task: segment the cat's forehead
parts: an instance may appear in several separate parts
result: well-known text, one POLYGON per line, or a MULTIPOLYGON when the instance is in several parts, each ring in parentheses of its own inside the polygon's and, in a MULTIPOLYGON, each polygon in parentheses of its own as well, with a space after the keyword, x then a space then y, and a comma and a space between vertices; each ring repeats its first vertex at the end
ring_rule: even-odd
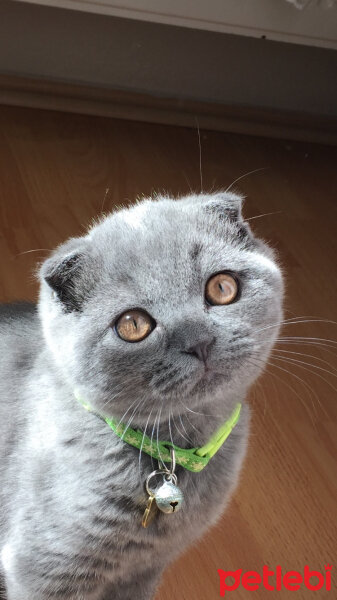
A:
POLYGON ((128 209, 124 209, 111 215, 90 232, 90 238, 96 250, 102 257, 105 267, 118 271, 138 273, 140 277, 147 271, 147 275, 157 280, 165 276, 165 272, 174 273, 176 279, 202 260, 202 257, 217 249, 222 251, 224 243, 230 255, 236 250, 231 247, 231 237, 235 247, 239 244, 235 232, 238 228, 231 223, 232 207, 225 208, 221 219, 218 213, 219 202, 215 196, 190 196, 179 200, 162 199, 157 201, 144 201, 128 209), (228 219, 223 217, 228 209, 228 219))
POLYGON ((90 232, 89 237, 97 244, 107 246, 111 244, 122 248, 126 251, 135 247, 152 250, 155 244, 158 253, 166 250, 174 244, 177 250, 179 246, 185 248, 190 244, 194 244, 197 239, 207 238, 218 235, 222 236, 226 227, 227 235, 233 228, 233 233, 238 220, 241 215, 241 198, 233 194, 191 195, 178 200, 167 198, 159 198, 155 200, 145 200, 135 205, 112 214, 90 232))
POLYGON ((156 201, 144 201, 128 209, 124 209, 111 215, 90 232, 89 237, 101 259, 103 278, 107 283, 107 287, 112 282, 119 297, 127 301, 130 292, 151 302, 162 297, 176 297, 177 292, 183 297, 188 297, 198 291, 209 275, 223 270, 264 269, 271 273, 276 267, 268 257, 256 251, 256 241, 252 234, 245 228, 241 215, 241 199, 233 195, 191 196, 178 200, 163 199, 156 201))
POLYGON ((102 224, 101 231, 107 234, 114 232, 128 233, 137 232, 137 236, 141 236, 142 231, 148 240, 151 235, 160 235, 164 232, 167 234, 174 231, 179 225, 178 232, 183 224, 189 224, 191 228, 195 228, 200 220, 207 217, 207 213, 205 210, 209 197, 205 195, 204 200, 198 196, 190 196, 179 200, 166 198, 159 198, 155 200, 148 199, 114 213, 106 220, 102 224))

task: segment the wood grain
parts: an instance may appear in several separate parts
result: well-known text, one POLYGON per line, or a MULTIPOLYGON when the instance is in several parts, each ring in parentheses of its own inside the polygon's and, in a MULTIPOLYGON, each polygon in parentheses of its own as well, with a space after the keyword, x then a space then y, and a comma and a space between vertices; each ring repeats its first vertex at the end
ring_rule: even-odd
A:
MULTIPOLYGON (((274 355, 266 373, 252 390, 250 399, 253 413, 250 447, 239 487, 226 514, 207 536, 167 571, 156 600, 214 600, 220 597, 217 569, 262 571, 263 564, 302 571, 305 564, 324 573, 324 564, 332 563, 336 572, 336 497, 337 417, 336 378, 326 373, 336 367, 336 350, 332 347, 280 343, 278 349, 304 354, 288 354, 288 358, 302 362, 284 363, 285 355, 279 352, 274 355)), ((56 245, 69 236, 80 234, 94 218, 118 205, 133 202, 136 196, 162 189, 176 195, 200 189, 198 133, 190 129, 1 106, 0 113, 0 300, 36 299, 37 287, 33 274, 37 263, 56 245)), ((206 131, 201 131, 203 189, 227 188, 237 178, 256 169, 263 169, 241 179, 234 186, 246 195, 245 213, 253 228, 278 250, 287 281, 286 318, 311 315, 333 321, 336 317, 336 150, 329 147, 206 131), (254 218, 265 213, 275 213, 261 218, 254 218)), ((284 327, 283 335, 337 340, 335 323, 310 322, 299 325, 289 324, 284 327)), ((336 582, 334 577, 334 592, 300 590, 293 596, 299 599, 336 598, 336 582)), ((225 596, 239 600, 250 597, 250 592, 240 589, 225 596)), ((272 593, 262 589, 253 596, 263 600, 274 597, 272 593)), ((276 598, 288 598, 289 591, 280 591, 276 598)))

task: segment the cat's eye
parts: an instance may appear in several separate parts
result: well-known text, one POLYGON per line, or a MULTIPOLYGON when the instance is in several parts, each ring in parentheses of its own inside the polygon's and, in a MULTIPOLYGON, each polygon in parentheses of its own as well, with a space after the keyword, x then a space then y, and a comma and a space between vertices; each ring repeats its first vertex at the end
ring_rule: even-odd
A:
POLYGON ((212 305, 227 305, 233 302, 237 298, 239 289, 237 280, 231 273, 219 273, 212 276, 208 281, 206 285, 205 296, 207 302, 212 305))
POLYGON ((121 315, 117 321, 115 326, 118 336, 125 341, 130 342, 140 342, 148 336, 154 328, 155 324, 152 318, 144 311, 135 309, 128 311, 121 315))

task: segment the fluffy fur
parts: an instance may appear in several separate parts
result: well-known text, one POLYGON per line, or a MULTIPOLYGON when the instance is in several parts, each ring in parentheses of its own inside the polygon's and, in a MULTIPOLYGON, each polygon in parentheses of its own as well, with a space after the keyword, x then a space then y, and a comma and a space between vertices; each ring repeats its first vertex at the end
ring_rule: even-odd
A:
POLYGON ((0 324, 0 570, 9 600, 149 600, 153 595, 164 568, 219 518, 237 481, 247 442, 250 410, 244 400, 249 387, 262 370, 278 332, 282 309, 282 277, 271 250, 254 236, 241 216, 241 199, 234 194, 190 196, 179 200, 164 198, 145 201, 104 218, 83 237, 69 240, 49 257, 40 269, 41 291, 38 307, 31 305, 3 306, 0 324), (150 457, 120 440, 102 420, 84 410, 74 397, 74 389, 99 413, 121 419, 159 439, 171 439, 179 446, 202 445, 227 417, 237 401, 244 403, 240 422, 219 452, 201 473, 191 473, 178 466, 176 473, 187 502, 177 515, 159 515, 148 530, 139 525, 146 501, 144 481, 154 467, 150 457), (119 339, 113 325, 120 314, 131 308, 143 308, 156 320, 156 328, 144 341, 131 344, 119 339), (239 300, 227 306, 205 305, 205 284, 212 274, 226 270, 234 271, 241 280, 239 300), (197 343, 210 342, 208 362, 211 373, 205 376, 204 363, 187 351, 197 343))

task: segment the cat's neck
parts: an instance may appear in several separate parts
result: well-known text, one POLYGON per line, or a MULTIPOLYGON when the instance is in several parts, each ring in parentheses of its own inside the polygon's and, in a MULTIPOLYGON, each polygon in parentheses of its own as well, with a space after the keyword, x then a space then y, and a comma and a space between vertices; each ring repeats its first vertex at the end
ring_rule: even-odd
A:
MULTIPOLYGON (((155 443, 159 441, 171 441, 177 446, 184 448, 199 447, 207 443, 211 437, 229 418, 238 402, 242 403, 246 395, 246 388, 238 391, 231 391, 221 390, 207 398, 202 398, 191 406, 191 399, 181 398, 176 404, 180 409, 175 408, 168 411, 163 407, 153 405, 153 409, 149 408, 149 416, 145 415, 140 419, 136 411, 133 415, 132 410, 123 415, 101 414, 102 417, 108 416, 119 420, 129 427, 143 433, 155 443)), ((88 411, 81 405, 76 397, 75 388, 65 381, 60 372, 55 366, 49 370, 50 381, 55 393, 55 400, 63 414, 63 420, 67 419, 67 414, 71 423, 74 419, 81 420, 82 414, 88 411)), ((91 406, 91 392, 81 394, 84 400, 91 406)), ((97 417, 98 427, 109 428, 106 424, 97 417)))
POLYGON ((207 443, 212 435, 228 420, 238 402, 242 403, 246 394, 243 392, 240 394, 233 394, 225 398, 221 396, 212 403, 206 402, 193 409, 186 406, 179 413, 171 412, 168 417, 159 412, 144 425, 143 423, 137 423, 137 419, 133 420, 129 426, 133 428, 141 431, 148 437, 154 441, 170 441, 182 448, 192 448, 199 447, 207 443))

